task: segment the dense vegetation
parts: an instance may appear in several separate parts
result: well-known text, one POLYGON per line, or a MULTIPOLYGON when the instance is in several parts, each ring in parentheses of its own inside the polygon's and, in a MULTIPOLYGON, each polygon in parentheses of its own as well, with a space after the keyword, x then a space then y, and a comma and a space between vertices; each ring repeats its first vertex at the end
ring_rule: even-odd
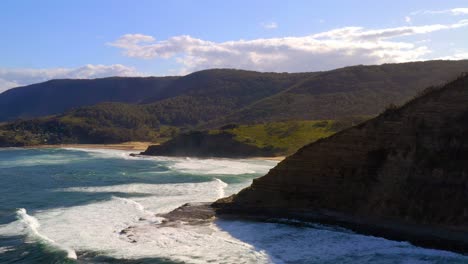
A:
POLYGON ((252 123, 278 121, 297 119, 301 120, 334 119, 351 116, 375 115, 383 111, 385 107, 391 104, 400 105, 416 95, 428 86, 440 85, 457 77, 460 73, 468 71, 468 60, 462 61, 433 61, 396 64, 386 64, 378 66, 353 66, 322 73, 299 83, 277 94, 259 101, 241 110, 209 123, 206 127, 215 127, 227 123, 252 123))
POLYGON ((0 146, 18 146, 44 144, 79 143, 116 143, 128 141, 150 141, 157 142, 166 140, 178 133, 179 128, 169 126, 161 125, 157 117, 153 116, 137 105, 132 105, 113 103, 106 103, 95 106, 80 108, 64 115, 40 118, 31 120, 20 120, 13 122, 0 125, 0 146))
MULTIPOLYGON (((216 69, 197 72, 182 77, 146 78, 108 78, 92 80, 57 80, 10 90, 0 95, 0 120, 25 116, 44 116, 34 120, 21 119, 0 125, 0 146, 32 145, 43 143, 113 143, 127 141, 159 141, 177 134, 177 130, 204 129, 216 129, 227 124, 260 124, 299 120, 340 120, 364 116, 375 116, 392 104, 399 104, 412 98, 427 86, 441 84, 468 69, 468 60, 460 61, 434 61, 372 66, 353 66, 326 72, 310 73, 261 73, 249 71, 216 69), (45 116, 52 113, 60 113, 53 116, 45 116)), ((275 142, 283 142, 281 148, 290 145, 293 149, 301 144, 275 137, 275 142)), ((272 136, 266 131, 259 133, 253 125, 249 130, 265 138, 272 136)), ((305 136, 298 132, 295 138, 303 137, 312 140, 314 135, 305 136)), ((232 131, 240 134, 237 139, 242 139, 242 131, 232 131)), ((268 144, 259 139, 254 144, 268 144)), ((271 124, 270 130, 281 129, 271 124)))
POLYGON ((262 98, 270 96, 283 90, 300 80, 309 76, 314 76, 315 73, 294 74, 282 73, 264 73, 228 69, 224 70, 208 70, 197 72, 181 77, 118 77, 89 80, 53 80, 46 82, 12 89, 0 94, 0 121, 43 116, 62 113, 78 107, 89 106, 105 102, 120 102, 133 104, 158 102, 170 98, 175 103, 183 102, 187 107, 191 104, 205 104, 204 99, 210 97, 210 103, 214 103, 226 113, 227 109, 235 110, 262 98))
POLYGON ((178 77, 112 77, 92 80, 80 79, 75 80, 67 79, 50 81, 12 89, 0 94, 0 121, 13 120, 19 118, 27 118, 45 116, 53 114, 60 114, 73 108, 84 106, 89 106, 104 102, 113 102, 138 103, 149 97, 153 97, 160 93, 167 85, 178 77))

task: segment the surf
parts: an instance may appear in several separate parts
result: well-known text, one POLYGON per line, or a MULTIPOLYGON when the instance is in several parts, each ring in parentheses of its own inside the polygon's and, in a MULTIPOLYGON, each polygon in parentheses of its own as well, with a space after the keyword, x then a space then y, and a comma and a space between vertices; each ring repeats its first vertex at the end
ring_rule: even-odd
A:
POLYGON ((39 240, 39 241, 47 244, 50 246, 66 252, 69 259, 77 259, 77 255, 75 251, 71 248, 65 247, 57 243, 53 240, 39 232, 40 224, 38 220, 34 217, 28 214, 25 208, 21 208, 17 210, 17 216, 20 222, 22 222, 27 230, 28 230, 28 234, 31 238, 39 240))

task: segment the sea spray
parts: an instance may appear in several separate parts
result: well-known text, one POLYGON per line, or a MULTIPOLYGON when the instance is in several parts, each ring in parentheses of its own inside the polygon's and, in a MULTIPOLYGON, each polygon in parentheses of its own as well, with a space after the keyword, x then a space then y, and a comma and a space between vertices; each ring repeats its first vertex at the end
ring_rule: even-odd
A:
POLYGON ((162 222, 163 218, 161 217, 157 217, 155 212, 150 211, 145 208, 142 204, 134 200, 127 198, 125 198, 113 196, 112 199, 115 199, 123 202, 129 204, 133 205, 136 209, 142 213, 147 217, 149 217, 149 220, 153 223, 154 223, 158 224, 162 222))
POLYGON ((77 259, 76 253, 73 249, 59 245, 53 240, 42 234, 38 231, 40 224, 38 220, 35 217, 28 215, 26 209, 22 208, 17 210, 17 216, 20 221, 24 224, 25 228, 29 231, 28 235, 32 237, 48 244, 51 246, 64 251, 67 253, 67 257, 71 259, 77 259))
POLYGON ((218 187, 217 185, 218 189, 217 190, 218 198, 223 198, 225 195, 225 189, 228 185, 228 184, 217 178, 215 178, 216 183, 217 181, 218 187))

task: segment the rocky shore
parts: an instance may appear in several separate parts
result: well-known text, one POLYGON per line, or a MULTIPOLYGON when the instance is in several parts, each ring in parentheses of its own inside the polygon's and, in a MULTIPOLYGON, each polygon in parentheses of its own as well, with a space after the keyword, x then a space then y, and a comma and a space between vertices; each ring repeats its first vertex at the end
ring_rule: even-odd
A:
MULTIPOLYGON (((363 234, 382 237, 393 240, 402 241, 407 241, 418 246, 430 248, 447 250, 461 253, 468 254, 468 232, 463 230, 442 228, 435 226, 415 224, 410 224, 403 221, 392 221, 373 218, 358 217, 330 211, 320 210, 315 211, 288 209, 282 211, 262 208, 252 208, 250 212, 243 208, 224 210, 223 207, 219 207, 219 203, 188 203, 166 214, 157 215, 165 219, 158 228, 169 226, 176 227, 182 223, 190 225, 206 225, 211 223, 218 218, 239 219, 266 222, 284 222, 285 219, 290 219, 296 225, 306 225, 309 223, 317 223, 326 225, 339 226, 363 234)), ((131 234, 131 227, 122 231, 124 235, 131 234)))

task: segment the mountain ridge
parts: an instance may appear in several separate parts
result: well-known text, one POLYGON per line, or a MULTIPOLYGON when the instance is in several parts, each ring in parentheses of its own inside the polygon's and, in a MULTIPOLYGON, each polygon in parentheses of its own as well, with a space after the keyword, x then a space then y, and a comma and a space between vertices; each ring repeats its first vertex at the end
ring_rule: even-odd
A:
MULTIPOLYGON (((14 89, 6 92, 0 96, 0 123, 7 116, 39 109, 35 114, 49 115, 49 111, 71 107, 70 102, 79 104, 94 100, 91 104, 96 101, 123 96, 134 103, 110 102, 102 102, 93 105, 74 107, 65 112, 46 117, 0 124, 0 137, 5 145, 14 144, 15 146, 52 140, 58 144, 63 139, 68 143, 117 143, 121 141, 160 141, 155 137, 168 134, 159 132, 159 127, 172 127, 163 131, 187 130, 196 129, 211 130, 230 124, 259 124, 275 122, 314 120, 335 120, 339 121, 364 117, 369 118, 382 112, 388 105, 397 104, 408 100, 415 96, 425 87, 442 83, 468 69, 468 60, 461 61, 433 61, 373 66, 353 66, 325 72, 307 73, 265 73, 228 69, 214 69, 193 73, 183 77, 170 77, 163 79, 158 77, 140 78, 109 78, 97 80, 116 82, 122 90, 122 94, 116 93, 113 85, 97 89, 96 80, 77 80, 78 83, 93 83, 82 91, 76 86, 51 87, 51 92, 47 92, 49 88, 35 88, 36 92, 27 96, 22 94, 25 88, 14 89), (138 89, 146 90, 149 94, 156 94, 157 98, 137 93, 138 89), (12 101, 2 95, 20 93, 12 101), (147 83, 139 88, 133 86, 134 80, 147 83), (59 100, 60 94, 66 94, 67 100, 59 100), (93 93, 101 93, 97 98, 91 98, 93 93), (154 87, 151 80, 157 80, 158 85, 154 87), (74 95, 73 90, 80 92, 80 96, 74 95), (57 95, 57 100, 47 100, 57 95), (61 90, 58 95, 52 91, 61 90), (158 99, 150 104, 145 102, 158 99), (92 135, 101 140, 93 140, 92 135)), ((67 83, 68 79, 51 83, 67 83)))

